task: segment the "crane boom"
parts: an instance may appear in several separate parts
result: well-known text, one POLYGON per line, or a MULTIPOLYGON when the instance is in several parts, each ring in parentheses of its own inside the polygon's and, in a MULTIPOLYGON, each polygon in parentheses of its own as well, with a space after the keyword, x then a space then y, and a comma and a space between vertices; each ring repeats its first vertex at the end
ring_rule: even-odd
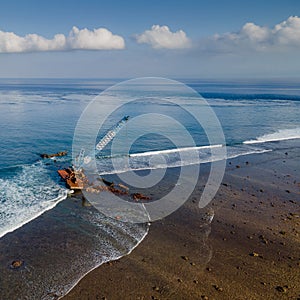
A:
POLYGON ((96 150, 100 151, 113 139, 129 119, 129 116, 124 116, 119 122, 112 127, 98 143, 96 146, 96 150))
MULTIPOLYGON (((101 151, 117 134, 126 123, 128 121, 129 117, 130 116, 124 116, 121 120, 112 127, 97 144, 95 148, 97 152, 98 151, 101 151)), ((81 150, 77 158, 76 158, 74 167, 77 171, 84 164, 88 164, 91 160, 91 159, 90 155, 84 156, 85 151, 86 150, 82 149, 81 150)))

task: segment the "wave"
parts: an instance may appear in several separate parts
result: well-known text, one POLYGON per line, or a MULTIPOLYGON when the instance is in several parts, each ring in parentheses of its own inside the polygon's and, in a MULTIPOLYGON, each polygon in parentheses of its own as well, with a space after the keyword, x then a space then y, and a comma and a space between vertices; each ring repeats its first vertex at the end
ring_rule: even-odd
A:
POLYGON ((101 157, 97 161, 98 170, 102 170, 99 174, 100 176, 104 175, 117 174, 133 171, 152 170, 187 166, 191 165, 209 163, 220 160, 234 158, 239 156, 262 153, 267 152, 271 150, 243 145, 235 146, 227 146, 225 152, 224 145, 206 145, 208 146, 190 147, 153 151, 149 151, 140 153, 136 153, 125 156, 111 156, 101 157), (215 149, 214 152, 210 150, 215 149))
POLYGON ((5 179, 0 177, 0 238, 22 226, 36 218, 46 211, 51 209, 68 196, 69 190, 61 188, 58 184, 51 179, 49 173, 41 162, 30 165, 18 166, 14 175, 5 179))
POLYGON ((130 157, 136 157, 149 156, 161 154, 179 153, 197 150, 205 149, 220 148, 224 146, 220 144, 217 145, 211 145, 194 147, 190 147, 178 148, 162 150, 152 151, 145 152, 139 153, 130 154, 130 157))
POLYGON ((125 156, 107 156, 97 160, 98 170, 101 170, 100 175, 118 174, 130 171, 151 170, 185 166, 211 161, 211 149, 218 148, 216 149, 221 149, 219 156, 215 154, 213 160, 224 159, 223 145, 209 145, 203 146, 168 149, 135 153, 125 156))
MULTIPOLYGON (((114 261, 118 260, 123 257, 129 255, 134 249, 138 247, 148 234, 150 227, 150 223, 147 223, 147 227, 145 231, 143 233, 141 230, 140 234, 136 234, 136 236, 132 236, 135 238, 136 244, 135 244, 128 248, 127 252, 125 253, 115 253, 115 255, 113 255, 104 259, 96 264, 94 266, 84 273, 73 282, 72 283, 66 290, 61 293, 62 295, 57 299, 61 299, 71 292, 76 285, 88 274, 103 264, 104 264, 110 261, 114 261)), ((128 232, 125 233, 129 235, 132 234, 129 229, 128 232)), ((119 224, 121 224, 120 221, 119 224)))
POLYGON ((242 142, 245 144, 254 144, 270 142, 288 140, 295 139, 299 139, 300 137, 300 127, 296 127, 298 128, 288 129, 281 129, 273 133, 263 135, 254 140, 249 140, 242 142))
POLYGON ((83 208, 79 205, 66 201, 54 209, 46 216, 35 223, 29 230, 25 228, 21 236, 27 235, 23 237, 12 234, 0 242, 0 263, 5 266, 13 258, 21 257, 25 263, 26 272, 22 272, 21 278, 19 272, 12 272, 10 268, 2 268, 1 286, 5 287, 1 291, 1 299, 38 299, 51 300, 61 298, 71 290, 85 275, 104 263, 118 259, 132 252, 145 238, 149 230, 149 223, 141 224, 126 223, 107 217, 93 207, 83 208), (18 289, 13 289, 17 285, 18 289))
MULTIPOLYGON (((251 93, 249 94, 245 93, 239 94, 241 93, 204 93, 206 92, 200 94, 207 99, 218 99, 238 101, 245 100, 264 102, 273 101, 300 101, 300 96, 298 95, 293 94, 269 93, 251 93)), ((298 88, 297 91, 299 90, 298 88)))

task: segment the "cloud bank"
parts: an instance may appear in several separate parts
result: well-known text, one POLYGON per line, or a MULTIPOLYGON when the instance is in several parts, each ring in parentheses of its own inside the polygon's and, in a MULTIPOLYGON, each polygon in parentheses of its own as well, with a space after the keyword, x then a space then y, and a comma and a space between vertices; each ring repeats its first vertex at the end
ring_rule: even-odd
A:
POLYGON ((92 30, 82 29, 81 30, 74 26, 68 36, 61 34, 56 34, 52 39, 48 39, 42 36, 35 34, 28 34, 23 37, 19 36, 12 32, 6 32, 0 31, 0 53, 19 53, 26 52, 49 51, 59 51, 82 50, 107 50, 114 49, 116 50, 125 48, 125 43, 122 37, 114 34, 105 28, 100 28, 92 30))
MULTIPOLYGON (((183 30, 172 32, 168 26, 153 25, 149 30, 135 36, 135 41, 139 44, 148 44, 154 49, 190 49, 197 52, 212 54, 225 53, 269 52, 275 51, 288 52, 300 49, 300 17, 296 16, 291 16, 286 20, 272 27, 260 26, 251 22, 247 23, 239 30, 235 32, 229 32, 208 37, 193 43, 183 30)), ((0 53, 12 53, 54 51, 89 50, 116 50, 125 48, 125 42, 123 37, 114 34, 106 28, 101 28, 90 30, 86 28, 80 29, 74 26, 68 35, 60 34, 56 34, 51 40, 37 34, 28 34, 24 36, 20 36, 12 32, 8 32, 0 31, 0 53)))
POLYGON ((182 30, 175 32, 171 32, 168 26, 153 25, 150 30, 146 30, 141 34, 135 36, 137 43, 141 44, 143 43, 151 45, 152 48, 157 49, 182 49, 191 47, 191 43, 190 39, 186 35, 186 33, 182 30))
POLYGON ((211 48, 227 50, 232 50, 236 49, 247 48, 252 51, 253 50, 263 51, 266 50, 285 50, 300 47, 300 18, 296 16, 291 16, 286 20, 276 25, 272 28, 257 25, 253 23, 247 23, 237 32, 226 33, 221 35, 217 34, 211 39, 209 44, 211 48))

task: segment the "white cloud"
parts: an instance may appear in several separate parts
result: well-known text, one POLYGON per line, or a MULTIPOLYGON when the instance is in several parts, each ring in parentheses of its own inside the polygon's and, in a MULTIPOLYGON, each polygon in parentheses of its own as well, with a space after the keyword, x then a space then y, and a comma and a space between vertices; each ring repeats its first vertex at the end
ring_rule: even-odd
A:
POLYGON ((45 37, 35 34, 28 34, 23 37, 19 36, 12 32, 6 32, 0 31, 0 53, 18 53, 25 52, 48 51, 57 51, 80 50, 98 50, 121 49, 125 49, 125 44, 124 39, 120 36, 112 34, 113 33, 104 28, 100 28, 92 30, 82 29, 81 30, 74 26, 68 36, 61 34, 57 34, 51 39, 46 39, 45 37))
POLYGON ((292 17, 290 17, 285 21, 279 24, 274 27, 273 31, 276 36, 278 43, 282 44, 283 45, 287 45, 300 46, 300 18, 296 16, 292 17))
POLYGON ((150 30, 146 30, 141 34, 135 36, 137 43, 143 43, 151 45, 155 49, 159 49, 163 48, 168 49, 179 49, 188 48, 191 46, 191 42, 184 31, 180 30, 176 32, 171 32, 168 26, 153 25, 150 30))
POLYGON ((221 35, 217 34, 208 43, 210 47, 215 47, 216 49, 233 50, 239 50, 242 48, 247 48, 252 51, 253 49, 258 50, 282 50, 290 48, 300 47, 300 18, 296 16, 291 16, 286 20, 276 25, 272 28, 260 26, 253 23, 247 23, 237 32, 226 33, 221 35))
POLYGON ((114 35, 108 30, 104 28, 99 28, 92 31, 85 29, 80 30, 74 26, 71 31, 67 39, 67 43, 71 49, 88 49, 92 50, 115 49, 121 49, 125 48, 125 44, 124 39, 120 36, 114 35))

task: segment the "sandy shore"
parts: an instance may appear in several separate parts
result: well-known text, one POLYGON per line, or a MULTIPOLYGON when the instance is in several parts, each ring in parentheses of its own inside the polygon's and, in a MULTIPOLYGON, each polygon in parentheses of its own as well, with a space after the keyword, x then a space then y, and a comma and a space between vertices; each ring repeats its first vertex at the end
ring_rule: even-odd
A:
MULTIPOLYGON (((223 183, 217 195, 209 207, 199 211, 197 205, 200 193, 196 191, 185 205, 168 217, 151 225, 149 234, 141 244, 129 255, 119 260, 105 264, 86 275, 70 293, 63 298, 64 300, 81 299, 300 299, 300 216, 300 178, 299 142, 295 142, 292 146, 264 154, 241 157, 227 161, 227 168, 223 183), (213 210, 215 215, 211 224, 203 225, 204 214, 213 210)), ((199 191, 204 184, 199 182, 199 191)))

